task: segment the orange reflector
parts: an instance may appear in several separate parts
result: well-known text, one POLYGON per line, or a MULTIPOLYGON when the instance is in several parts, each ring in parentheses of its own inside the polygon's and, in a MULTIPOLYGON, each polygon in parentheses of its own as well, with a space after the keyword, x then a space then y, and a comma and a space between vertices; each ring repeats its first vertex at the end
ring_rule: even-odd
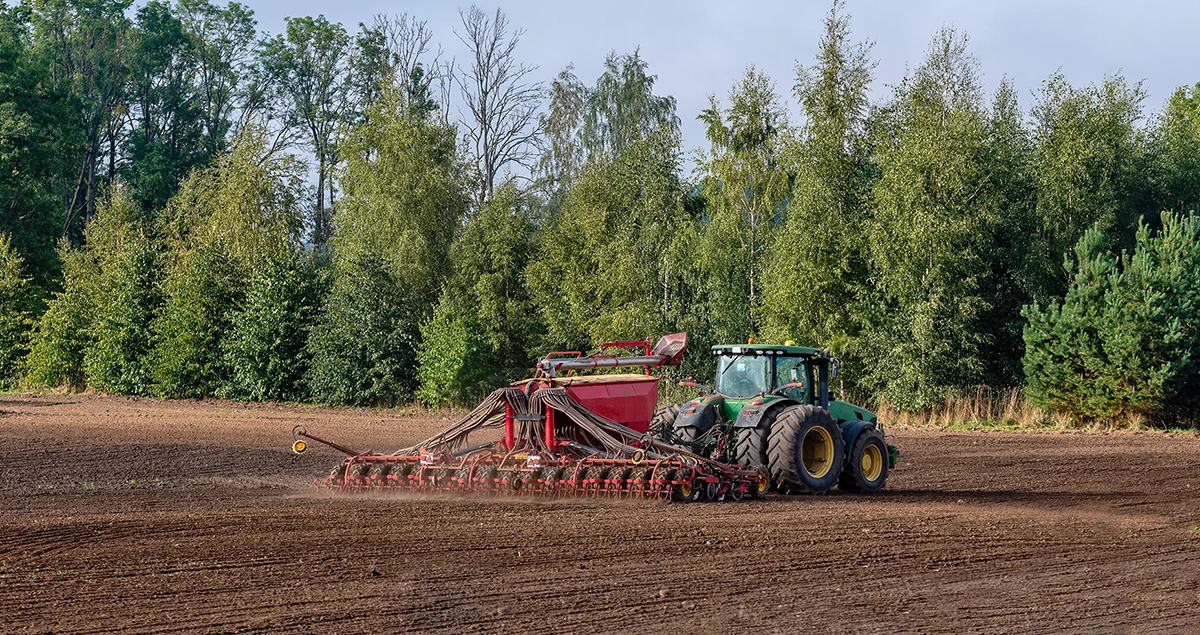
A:
POLYGON ((293 444, 292 448, 293 452, 297 454, 301 454, 305 451, 306 447, 306 443, 302 440, 296 440, 293 444))

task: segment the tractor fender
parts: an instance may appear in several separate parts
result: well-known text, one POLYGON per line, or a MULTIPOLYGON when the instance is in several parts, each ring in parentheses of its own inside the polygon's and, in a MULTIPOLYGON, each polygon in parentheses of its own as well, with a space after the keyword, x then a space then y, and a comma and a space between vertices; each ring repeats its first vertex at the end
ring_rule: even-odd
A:
POLYGON ((845 454, 845 461, 849 462, 851 451, 857 438, 863 431, 875 429, 877 425, 873 422, 865 421, 845 421, 838 423, 844 440, 845 454))
POLYGON ((721 402, 717 400, 707 399, 703 400, 695 400, 685 403, 679 412, 672 427, 676 429, 688 427, 696 427, 701 433, 708 430, 718 421, 717 408, 721 402))
POLYGON ((797 401, 785 398, 771 401, 766 403, 745 405, 741 410, 734 424, 734 428, 754 428, 758 426, 760 422, 767 413, 795 405, 799 405, 797 401))

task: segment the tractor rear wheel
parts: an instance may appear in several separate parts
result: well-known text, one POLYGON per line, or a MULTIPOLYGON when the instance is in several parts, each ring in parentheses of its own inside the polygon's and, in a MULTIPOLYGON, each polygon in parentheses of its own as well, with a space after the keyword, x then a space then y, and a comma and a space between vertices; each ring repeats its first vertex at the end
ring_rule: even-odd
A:
POLYGON ((865 430, 859 434, 852 447, 839 481, 839 488, 843 490, 869 493, 873 493, 882 489, 888 476, 888 450, 883 436, 878 430, 865 430))
POLYGON ((670 442, 674 425, 683 404, 671 404, 669 405, 661 406, 656 409, 648 429, 648 432, 655 438, 661 441, 670 442))
POLYGON ((768 448, 769 468, 776 486, 779 490, 791 493, 825 493, 838 482, 844 451, 842 433, 828 410, 811 405, 797 405, 785 409, 776 420, 769 435, 768 448))

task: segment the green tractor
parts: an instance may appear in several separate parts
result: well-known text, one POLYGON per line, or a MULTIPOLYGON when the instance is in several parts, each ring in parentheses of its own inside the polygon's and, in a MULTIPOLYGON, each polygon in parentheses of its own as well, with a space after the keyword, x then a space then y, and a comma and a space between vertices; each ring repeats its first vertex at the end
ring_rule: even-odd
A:
POLYGON ((716 379, 712 388, 687 380, 679 385, 699 388, 703 396, 686 403, 659 407, 650 430, 666 442, 679 445, 712 459, 768 470, 772 487, 786 493, 825 493, 836 485, 843 490, 872 493, 882 489, 899 453, 896 447, 886 443, 882 427, 872 412, 843 401, 830 399, 829 386, 838 371, 838 362, 825 350, 791 345, 760 345, 752 341, 745 345, 714 345, 713 352, 717 358, 716 379))

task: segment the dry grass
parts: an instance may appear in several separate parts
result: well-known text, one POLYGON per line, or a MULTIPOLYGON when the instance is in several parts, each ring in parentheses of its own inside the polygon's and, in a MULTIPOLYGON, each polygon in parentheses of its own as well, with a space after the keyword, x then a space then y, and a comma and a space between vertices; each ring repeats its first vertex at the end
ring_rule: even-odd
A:
MULTIPOLYGON (((945 429, 973 429, 1062 430, 1082 427, 1067 416, 1053 414, 1036 408, 1027 401, 1021 390, 1016 388, 995 390, 986 386, 980 386, 971 391, 964 391, 950 395, 943 404, 921 411, 900 411, 883 402, 877 405, 877 413, 881 421, 893 425, 945 429)), ((1133 425, 1119 427, 1139 427, 1133 425)))
POLYGON ((1029 403, 1020 388, 993 389, 984 385, 971 390, 952 394, 941 404, 932 408, 916 411, 900 411, 883 402, 876 404, 875 412, 885 425, 889 425, 948 430, 1026 430, 1030 431, 1083 430, 1101 431, 1120 430, 1136 431, 1145 430, 1171 430, 1191 433, 1200 428, 1200 421, 1194 419, 1153 421, 1140 414, 1130 413, 1108 420, 1081 421, 1076 418, 1039 409, 1029 403))

